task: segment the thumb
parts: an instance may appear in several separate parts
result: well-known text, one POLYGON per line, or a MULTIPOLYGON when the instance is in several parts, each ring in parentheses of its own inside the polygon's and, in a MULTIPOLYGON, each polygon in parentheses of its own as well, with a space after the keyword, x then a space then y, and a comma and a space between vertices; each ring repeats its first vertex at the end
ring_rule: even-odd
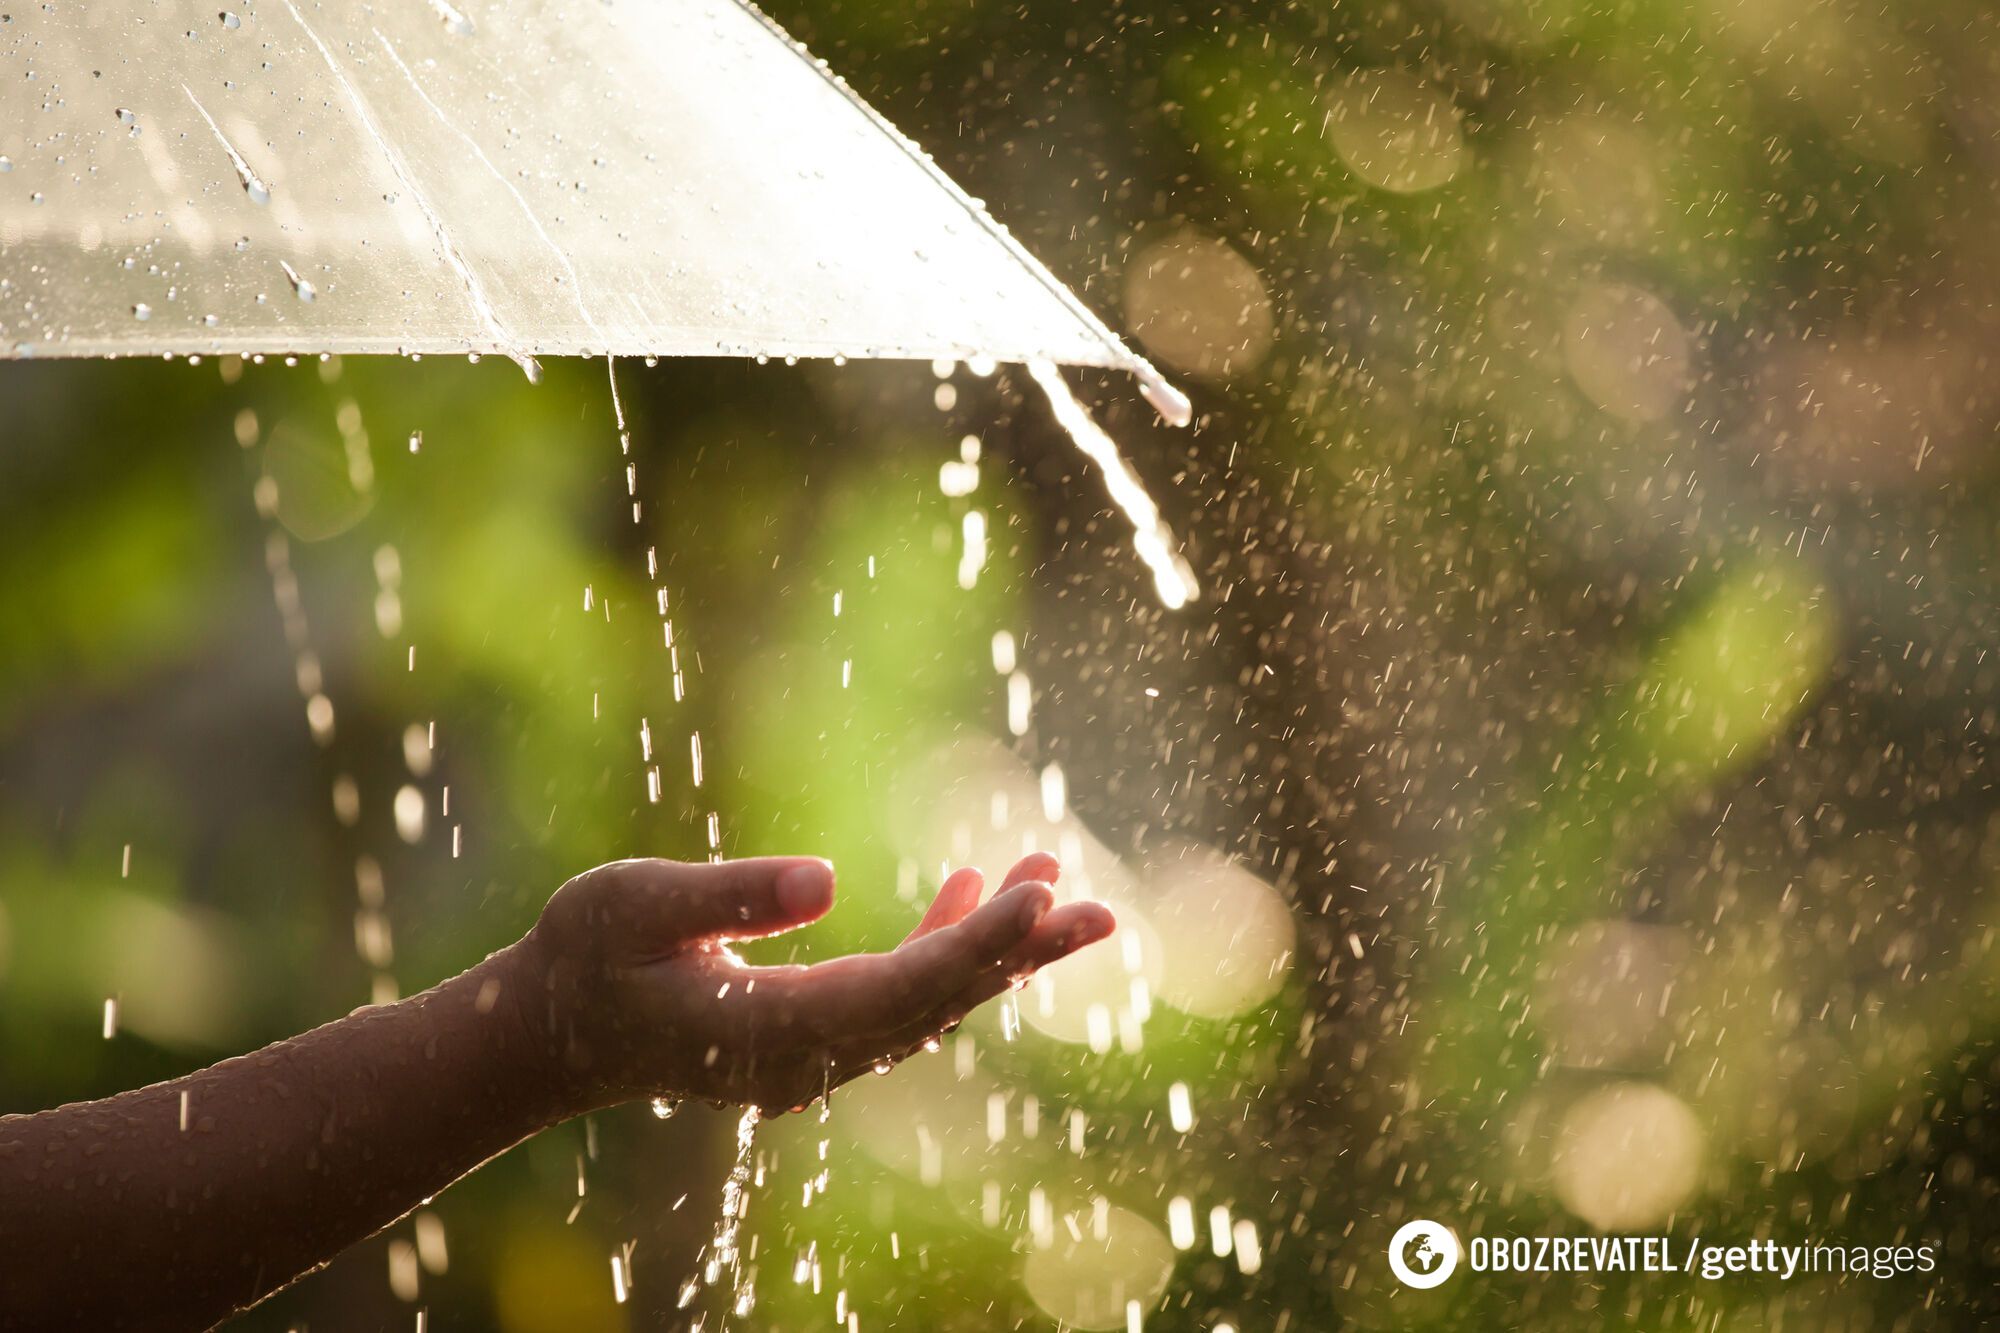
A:
POLYGON ((654 928, 678 941, 747 939, 783 932, 819 919, 832 906, 835 874, 829 861, 809 857, 764 857, 712 863, 630 862, 626 865, 650 867, 650 873, 635 874, 635 907, 654 928))

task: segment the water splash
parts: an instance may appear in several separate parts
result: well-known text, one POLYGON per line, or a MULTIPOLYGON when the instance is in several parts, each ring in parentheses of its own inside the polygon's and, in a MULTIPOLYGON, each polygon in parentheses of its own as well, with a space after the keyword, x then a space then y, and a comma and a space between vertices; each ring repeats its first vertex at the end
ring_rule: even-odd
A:
POLYGON ((730 1301, 717 1330, 727 1330, 729 1317, 748 1315, 755 1307, 756 1297, 754 1269, 747 1273, 742 1266, 739 1239, 741 1224, 747 1211, 755 1132, 762 1115, 754 1105, 745 1109, 737 1123, 735 1159, 724 1186, 716 1231, 705 1252, 702 1269, 682 1286, 677 1303, 682 1310, 693 1304, 703 1287, 715 1288, 726 1273, 730 1284, 730 1301))
MULTIPOLYGON (((1135 550, 1152 574, 1158 599, 1169 609, 1178 609, 1199 598, 1199 589, 1191 568, 1179 553, 1179 543, 1160 515, 1159 509, 1117 447, 1072 394, 1054 362, 1037 359, 1026 364, 1030 374, 1046 396, 1054 415, 1079 450, 1102 470, 1110 496, 1133 525, 1135 550)), ((1142 391, 1169 422, 1176 420, 1168 411, 1176 399, 1184 410, 1188 401, 1154 372, 1156 383, 1175 396, 1164 406, 1142 377, 1142 391)))

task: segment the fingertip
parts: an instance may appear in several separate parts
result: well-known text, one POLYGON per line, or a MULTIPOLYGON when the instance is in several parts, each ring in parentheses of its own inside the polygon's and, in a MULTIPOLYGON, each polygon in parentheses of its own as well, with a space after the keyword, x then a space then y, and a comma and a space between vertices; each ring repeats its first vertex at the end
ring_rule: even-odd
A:
POLYGON ((976 866, 964 866, 948 875, 940 887, 937 896, 939 900, 953 899, 970 889, 970 896, 976 898, 977 892, 984 887, 984 873, 976 866))
POLYGON ((1115 932, 1116 920, 1110 909, 1100 902, 1086 901, 1064 905, 1042 925, 1035 940, 1030 941, 1032 954, 1039 956, 1038 967, 1056 961, 1106 938, 1115 932))
POLYGON ((1060 862, 1055 856, 1045 851, 1037 850, 1021 858, 1009 871, 1003 883, 1003 887, 1009 887, 1017 883, 1031 881, 1052 884, 1058 880, 1061 872, 1060 862))
POLYGON ((817 919, 829 910, 834 899, 835 879, 832 863, 819 858, 799 858, 797 862, 781 871, 775 880, 775 891, 780 908, 787 918, 801 923, 817 919))
POLYGON ((915 939, 944 927, 955 924, 975 908, 984 885, 983 873, 977 867, 964 867, 947 876, 908 938, 915 939))
POLYGON ((1076 904, 1078 920, 1070 927, 1070 937, 1078 948, 1103 940, 1116 932, 1117 926, 1116 916, 1107 905, 1095 901, 1076 904))
POLYGON ((1053 907, 1053 893, 1046 884, 1032 881, 1011 883, 958 925, 983 943, 978 947, 987 950, 1006 949, 1033 931, 1053 907))

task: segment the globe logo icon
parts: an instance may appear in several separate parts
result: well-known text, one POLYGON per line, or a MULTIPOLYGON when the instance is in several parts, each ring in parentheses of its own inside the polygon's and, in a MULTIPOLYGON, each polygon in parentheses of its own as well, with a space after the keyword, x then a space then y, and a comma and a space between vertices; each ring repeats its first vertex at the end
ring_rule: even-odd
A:
POLYGON ((1396 1231, 1388 1247, 1389 1266, 1397 1279, 1405 1285, 1417 1289, 1433 1288, 1443 1283, 1455 1270, 1460 1257, 1460 1247, 1456 1236, 1444 1225, 1428 1219, 1418 1219, 1406 1223, 1396 1231))

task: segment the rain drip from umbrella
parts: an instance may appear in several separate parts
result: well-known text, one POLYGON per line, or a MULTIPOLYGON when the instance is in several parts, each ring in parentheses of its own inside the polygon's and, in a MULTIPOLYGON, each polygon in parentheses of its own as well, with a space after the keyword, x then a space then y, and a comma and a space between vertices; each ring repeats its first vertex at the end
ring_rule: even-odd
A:
POLYGON ((1177 428, 1184 428, 1192 422, 1192 403, 1186 394, 1170 382, 1148 362, 1140 360, 1129 368, 1139 383, 1141 394, 1167 424, 1177 428))
MULTIPOLYGON (((1030 374, 1045 395, 1056 418, 1077 448, 1102 470, 1109 495, 1133 526, 1135 551, 1152 574, 1157 596, 1167 609, 1178 609, 1199 598, 1199 589, 1192 570, 1179 551, 1179 542, 1165 523, 1155 502, 1112 440, 1073 395, 1053 361, 1037 360, 1026 363, 1030 374)), ((1181 425, 1190 419, 1188 399, 1152 370, 1150 379, 1141 375, 1142 392, 1166 420, 1181 425)))
MULTIPOLYGON (((672 612, 672 597, 661 578, 657 547, 649 547, 646 554, 646 576, 654 585, 654 602, 661 621, 662 643, 668 655, 675 704, 684 701, 685 683, 672 612)), ((638 497, 637 465, 632 456, 632 438, 617 384, 615 356, 605 355, 612 408, 620 446, 632 522, 637 526, 642 522, 642 504, 638 497)), ((646 768, 648 802, 658 804, 665 788, 659 767, 654 761, 650 720, 642 716, 640 729, 642 762, 646 768)), ((720 813, 710 809, 704 822, 710 862, 722 861, 720 813)), ((699 731, 689 731, 690 773, 694 791, 701 791, 704 775, 699 731)))

